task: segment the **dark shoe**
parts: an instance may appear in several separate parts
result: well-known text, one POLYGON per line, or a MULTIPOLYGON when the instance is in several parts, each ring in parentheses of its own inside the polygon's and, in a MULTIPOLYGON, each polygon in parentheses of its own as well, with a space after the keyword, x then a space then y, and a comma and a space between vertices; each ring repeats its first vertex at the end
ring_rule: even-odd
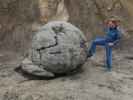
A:
POLYGON ((112 68, 106 65, 104 65, 106 73, 107 72, 111 72, 112 70, 112 68))
POLYGON ((91 52, 89 52, 91 51, 87 52, 87 58, 92 57, 93 56, 91 52))

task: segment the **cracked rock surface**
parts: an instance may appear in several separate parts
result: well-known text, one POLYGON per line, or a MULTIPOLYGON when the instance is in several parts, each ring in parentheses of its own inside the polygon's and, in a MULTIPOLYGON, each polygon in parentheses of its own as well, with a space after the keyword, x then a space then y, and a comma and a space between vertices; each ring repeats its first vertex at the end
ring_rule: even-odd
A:
POLYGON ((29 58, 26 58, 22 63, 22 70, 23 70, 28 73, 31 74, 38 76, 54 77, 54 74, 62 74, 67 73, 76 69, 80 66, 85 63, 86 57, 85 50, 84 50, 80 47, 80 43, 82 40, 86 40, 83 34, 79 29, 72 25, 66 22, 60 21, 55 21, 49 23, 44 26, 37 32, 33 38, 32 43, 32 48, 30 53, 29 54, 29 58))

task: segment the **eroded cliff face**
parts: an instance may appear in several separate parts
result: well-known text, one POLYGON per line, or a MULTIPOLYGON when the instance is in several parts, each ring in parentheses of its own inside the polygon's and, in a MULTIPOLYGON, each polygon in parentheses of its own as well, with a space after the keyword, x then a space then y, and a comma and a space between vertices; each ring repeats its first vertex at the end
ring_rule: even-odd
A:
POLYGON ((64 0, 0 0, 0 49, 6 48, 11 50, 12 49, 17 51, 20 50, 24 51, 23 50, 28 48, 34 31, 35 31, 42 25, 52 20, 68 20, 68 16, 67 11, 64 4, 64 0))
POLYGON ((20 49, 21 50, 26 49, 29 47, 30 41, 34 32, 35 31, 41 26, 48 22, 48 21, 55 20, 63 20, 68 21, 77 26, 86 34, 88 39, 92 39, 95 35, 99 34, 99 35, 103 34, 103 21, 107 18, 111 16, 116 16, 121 19, 122 25, 130 35, 132 32, 132 26, 133 18, 132 20, 133 14, 133 1, 131 0, 79 0, 0 0, 0 48, 11 48, 16 50, 20 49))
POLYGON ((56 20, 63 20, 67 21, 69 17, 66 7, 64 3, 64 0, 39 0, 39 4, 38 7, 39 5, 40 17, 40 21, 44 23, 49 21, 56 20))
POLYGON ((133 5, 131 0, 98 0, 84 0, 84 2, 81 0, 66 0, 65 3, 67 6, 70 18, 69 21, 81 28, 87 35, 88 33, 88 37, 89 39, 91 38, 97 34, 103 34, 103 30, 102 30, 104 25, 103 24, 104 20, 112 16, 114 16, 120 19, 123 27, 127 30, 131 30, 132 21, 132 17, 131 17, 133 13, 132 10, 132 5, 133 5))
POLYGON ((25 48, 25 44, 28 44, 28 40, 32 37, 31 36, 30 32, 32 31, 31 28, 31 23, 37 20, 38 12, 36 8, 37 8, 37 2, 34 0, 0 0, 0 33, 1 49, 6 47, 7 48, 11 50, 12 49, 21 49, 25 48))

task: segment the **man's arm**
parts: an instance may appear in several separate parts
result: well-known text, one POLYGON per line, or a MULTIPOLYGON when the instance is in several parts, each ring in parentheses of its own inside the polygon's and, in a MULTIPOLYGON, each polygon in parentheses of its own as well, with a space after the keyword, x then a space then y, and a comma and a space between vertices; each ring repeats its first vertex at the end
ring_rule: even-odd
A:
POLYGON ((116 40, 113 42, 108 43, 109 46, 113 46, 117 44, 117 42, 118 44, 120 40, 116 40))

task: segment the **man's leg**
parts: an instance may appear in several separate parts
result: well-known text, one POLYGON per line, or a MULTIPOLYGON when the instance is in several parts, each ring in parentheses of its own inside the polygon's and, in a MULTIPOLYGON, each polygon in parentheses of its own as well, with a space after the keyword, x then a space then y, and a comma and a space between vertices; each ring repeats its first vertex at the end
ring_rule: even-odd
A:
POLYGON ((106 45, 106 66, 108 71, 111 71, 112 69, 112 47, 110 47, 107 43, 106 45))
POLYGON ((105 38, 101 37, 97 37, 96 39, 92 41, 91 46, 87 51, 87 57, 89 57, 93 56, 94 53, 95 55, 96 50, 96 46, 99 45, 104 46, 106 42, 104 41, 106 41, 105 38))
POLYGON ((89 57, 93 56, 93 55, 96 51, 96 44, 95 39, 91 44, 91 46, 89 50, 87 52, 87 57, 89 57))

